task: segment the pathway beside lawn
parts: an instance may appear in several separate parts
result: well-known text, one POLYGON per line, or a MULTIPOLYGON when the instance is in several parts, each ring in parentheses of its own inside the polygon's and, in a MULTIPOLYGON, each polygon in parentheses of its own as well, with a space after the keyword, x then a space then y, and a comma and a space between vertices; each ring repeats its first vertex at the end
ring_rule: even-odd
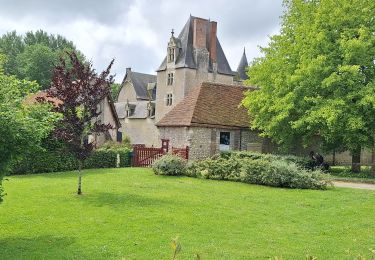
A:
POLYGON ((340 187, 351 188, 360 189, 375 190, 375 184, 362 183, 354 182, 353 182, 335 181, 333 182, 335 187, 340 187))

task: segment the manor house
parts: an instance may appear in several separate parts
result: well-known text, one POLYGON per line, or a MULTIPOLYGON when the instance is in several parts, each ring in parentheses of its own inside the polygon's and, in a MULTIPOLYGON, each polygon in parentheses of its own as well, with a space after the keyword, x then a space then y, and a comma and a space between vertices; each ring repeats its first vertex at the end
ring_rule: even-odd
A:
MULTIPOLYGON (((244 86, 243 81, 247 79, 246 70, 248 62, 244 51, 236 71, 232 71, 217 35, 217 22, 201 18, 190 16, 180 34, 176 37, 173 30, 165 49, 166 56, 156 71, 156 76, 133 71, 128 67, 115 106, 121 125, 118 136, 122 133, 130 138, 132 144, 143 145, 149 147, 161 147, 161 139, 168 139, 171 147, 180 148, 188 146, 190 150, 190 159, 199 159, 208 157, 224 150, 249 150, 263 152, 270 152, 275 151, 275 146, 267 139, 258 137, 258 133, 249 129, 250 119, 246 110, 240 106, 245 91, 252 91, 256 88, 244 86)), ((341 163, 349 163, 351 159, 350 155, 344 153, 336 156, 336 160, 341 163)), ((308 155, 307 149, 295 148, 292 153, 308 155)), ((365 163, 370 159, 368 152, 364 151, 362 158, 365 163)), ((331 156, 327 156, 327 160, 331 160, 331 156)), ((309 147, 314 150, 319 148, 309 147)))
POLYGON ((245 69, 248 65, 245 50, 242 56, 237 71, 232 71, 217 35, 217 22, 190 16, 180 34, 176 37, 172 29, 170 38, 166 46, 166 56, 157 70, 157 75, 152 75, 136 72, 128 68, 121 87, 116 104, 116 110, 122 126, 120 131, 129 137, 133 144, 159 147, 162 139, 168 139, 172 147, 180 147, 189 146, 192 160, 209 156, 221 150, 238 149, 247 149, 249 145, 261 150, 261 142, 255 133, 251 133, 248 128, 249 120, 246 110, 238 107, 243 97, 243 92, 248 89, 243 86, 242 81, 246 79, 245 69))

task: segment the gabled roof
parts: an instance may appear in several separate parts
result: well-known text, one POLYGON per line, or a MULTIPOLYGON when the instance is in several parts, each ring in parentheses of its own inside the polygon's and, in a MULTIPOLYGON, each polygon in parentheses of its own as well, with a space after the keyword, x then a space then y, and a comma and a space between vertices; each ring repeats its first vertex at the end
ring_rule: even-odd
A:
POLYGON ((246 73, 246 70, 248 66, 248 63, 245 51, 245 47, 241 59, 237 69, 237 73, 239 77, 241 80, 245 80, 249 78, 248 77, 246 73))
MULTIPOLYGON (((187 22, 180 33, 177 39, 179 39, 181 43, 181 47, 179 55, 178 55, 175 68, 188 68, 197 69, 197 65, 194 60, 193 53, 194 48, 193 47, 193 21, 198 17, 190 16, 187 22)), ((234 75, 227 60, 220 43, 216 36, 217 60, 217 70, 219 74, 234 75)), ((166 56, 162 63, 156 71, 162 71, 166 70, 167 59, 166 56)), ((210 21, 206 19, 208 28, 207 33, 208 38, 210 34, 209 25, 210 21)), ((209 69, 211 71, 213 70, 212 66, 212 62, 210 60, 209 69)))
POLYGON ((147 74, 136 72, 134 72, 130 70, 128 70, 126 74, 122 83, 122 86, 128 78, 131 81, 133 86, 136 93, 137 98, 140 99, 149 100, 151 96, 152 101, 153 100, 154 100, 156 96, 156 91, 151 89, 150 93, 151 95, 148 94, 148 84, 151 83, 156 83, 157 79, 156 75, 147 74))
POLYGON ((156 125, 160 127, 173 126, 200 126, 211 127, 234 128, 248 128, 250 120, 247 110, 243 107, 239 105, 244 97, 244 91, 249 90, 255 90, 255 88, 246 87, 235 85, 227 85, 215 83, 204 82, 201 86, 195 88, 179 103, 159 121, 156 125))

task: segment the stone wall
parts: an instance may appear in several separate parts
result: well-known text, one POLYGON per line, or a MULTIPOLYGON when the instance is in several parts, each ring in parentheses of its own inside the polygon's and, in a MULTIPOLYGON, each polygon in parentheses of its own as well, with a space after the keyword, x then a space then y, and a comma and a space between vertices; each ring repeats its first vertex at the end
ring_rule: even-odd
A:
POLYGON ((125 135, 129 137, 132 144, 144 144, 148 147, 160 147, 161 143, 158 129, 155 125, 155 119, 151 118, 143 118, 139 119, 133 118, 126 118, 121 120, 121 124, 122 126, 120 131, 125 135))
POLYGON ((98 134, 94 134, 92 138, 93 138, 97 146, 101 146, 104 142, 106 142, 108 137, 110 137, 112 141, 116 141, 117 139, 117 135, 116 122, 109 103, 108 102, 108 98, 104 98, 99 105, 100 107, 101 113, 98 117, 98 121, 105 124, 109 124, 115 128, 108 131, 110 136, 107 136, 103 133, 98 134))
POLYGON ((174 147, 181 148, 189 146, 189 159, 196 160, 204 159, 219 153, 220 151, 220 132, 230 132, 230 150, 246 150, 248 144, 259 140, 255 132, 248 130, 239 130, 220 128, 194 127, 159 127, 160 138, 166 139, 170 139, 170 147, 174 147))
POLYGON ((208 81, 211 82, 216 82, 226 84, 233 84, 233 76, 229 75, 216 74, 205 71, 198 69, 181 68, 175 69, 173 63, 169 64, 168 62, 167 70, 163 71, 159 71, 157 74, 157 79, 156 108, 156 113, 155 117, 157 122, 167 113, 179 102, 194 88, 200 86, 202 82, 208 81), (174 81, 173 85, 167 85, 167 73, 174 73, 174 81), (172 106, 166 106, 166 96, 170 92, 173 96, 173 102, 172 106))
POLYGON ((121 89, 118 95, 118 99, 117 102, 128 102, 126 101, 132 102, 136 102, 137 100, 136 93, 132 84, 130 81, 125 81, 121 88, 121 89))
POLYGON ((179 148, 183 148, 187 146, 189 146, 188 134, 188 128, 186 127, 158 127, 158 130, 160 135, 160 139, 168 139, 170 148, 172 147, 179 148))
MULTIPOLYGON (((324 158, 328 163, 338 165, 351 165, 352 159, 351 155, 349 151, 348 151, 340 153, 336 153, 334 156, 333 153, 327 154, 324 155, 324 158)), ((372 151, 369 149, 362 149, 361 154, 361 164, 364 165, 372 165, 372 151)))

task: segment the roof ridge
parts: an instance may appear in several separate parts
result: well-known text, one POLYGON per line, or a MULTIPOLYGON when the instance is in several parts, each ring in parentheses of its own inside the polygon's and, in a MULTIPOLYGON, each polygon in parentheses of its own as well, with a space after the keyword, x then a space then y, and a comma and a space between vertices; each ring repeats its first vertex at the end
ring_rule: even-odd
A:
POLYGON ((150 74, 141 72, 131 71, 132 74, 139 74, 143 75, 152 76, 156 77, 158 75, 152 74, 150 74))

